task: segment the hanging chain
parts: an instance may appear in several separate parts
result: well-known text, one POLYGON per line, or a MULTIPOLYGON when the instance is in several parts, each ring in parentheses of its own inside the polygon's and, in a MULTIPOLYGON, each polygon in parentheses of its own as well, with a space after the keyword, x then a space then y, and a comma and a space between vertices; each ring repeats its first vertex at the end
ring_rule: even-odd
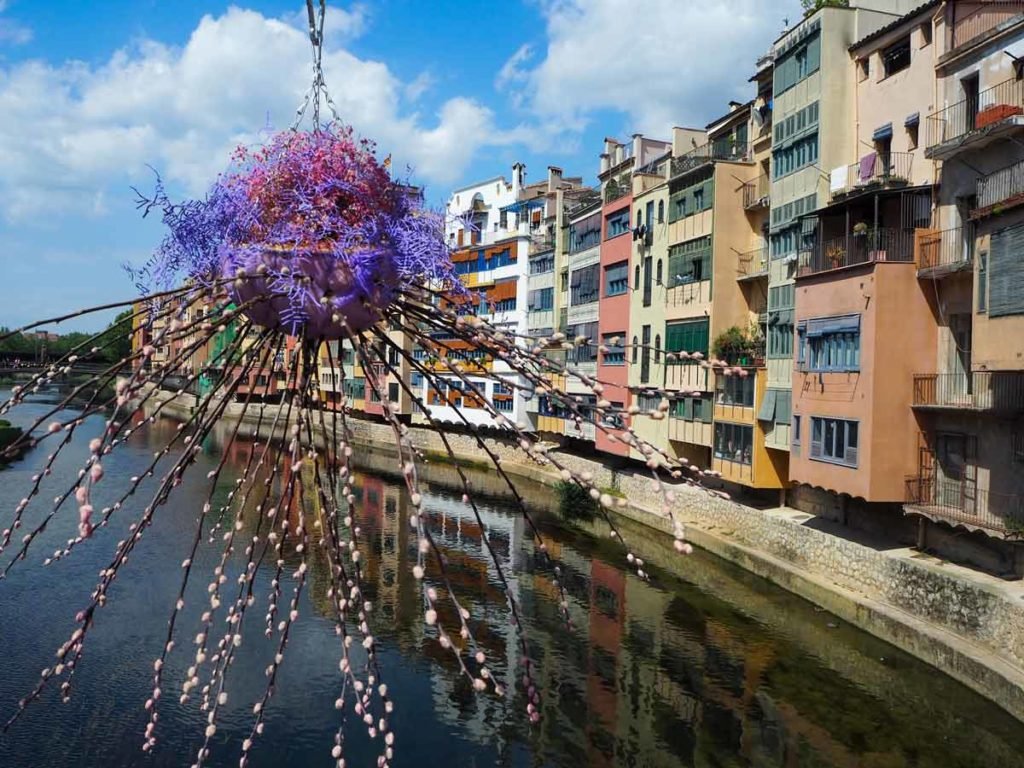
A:
POLYGON ((306 5, 309 24, 309 35, 312 49, 313 81, 297 111, 296 117, 291 130, 297 130, 311 101, 313 105, 313 132, 320 131, 320 101, 321 95, 329 108, 335 121, 341 121, 335 105, 327 89, 322 67, 322 61, 324 34, 324 23, 326 11, 326 0, 319 0, 319 13, 314 7, 314 0, 306 0, 306 5))

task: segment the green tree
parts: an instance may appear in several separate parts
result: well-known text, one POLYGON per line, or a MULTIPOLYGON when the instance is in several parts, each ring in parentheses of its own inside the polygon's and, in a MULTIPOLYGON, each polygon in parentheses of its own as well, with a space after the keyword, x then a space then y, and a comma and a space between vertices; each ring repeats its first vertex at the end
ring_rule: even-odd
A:
POLYGON ((849 7, 849 0, 801 0, 801 4, 804 11, 805 17, 824 7, 849 7))
POLYGON ((132 317, 133 311, 130 307, 118 314, 101 336, 97 340, 94 345, 103 348, 102 356, 112 362, 121 360, 129 356, 131 352, 132 317))

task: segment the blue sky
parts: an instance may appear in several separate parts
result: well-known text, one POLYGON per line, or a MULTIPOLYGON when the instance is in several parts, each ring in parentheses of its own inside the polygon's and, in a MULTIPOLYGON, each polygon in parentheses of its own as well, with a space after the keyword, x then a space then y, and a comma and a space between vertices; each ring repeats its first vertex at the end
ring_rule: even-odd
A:
MULTIPOLYGON (((303 3, 292 0, 109 0, 0 0, 0 324, 14 326, 73 309, 131 297, 133 289, 120 264, 143 262, 162 234, 159 221, 139 217, 130 186, 152 187, 152 164, 178 195, 200 195, 236 144, 254 142, 265 123, 286 128, 310 79, 303 3)), ((593 181, 603 136, 627 137, 636 130, 665 139, 672 124, 701 126, 726 110, 728 99, 749 99, 754 61, 799 11, 797 0, 728 0, 714 4, 696 0, 536 0, 485 2, 383 0, 329 5, 325 68, 328 85, 343 117, 414 171, 414 179, 426 185, 430 202, 440 203, 453 186, 508 172, 513 161, 526 162, 528 180, 542 178, 549 163, 593 181)), ((62 324, 58 330, 90 330, 105 324, 110 315, 62 324)))

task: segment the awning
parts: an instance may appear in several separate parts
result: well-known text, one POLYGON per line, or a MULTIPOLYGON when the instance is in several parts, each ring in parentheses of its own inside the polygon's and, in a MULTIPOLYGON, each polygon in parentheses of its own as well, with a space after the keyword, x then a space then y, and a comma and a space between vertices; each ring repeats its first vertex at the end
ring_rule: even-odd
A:
POLYGON ((875 129, 872 137, 874 141, 879 141, 891 138, 893 134, 892 122, 890 122, 875 129))
POLYGON ((807 321, 807 330, 806 335, 809 337, 818 337, 824 335, 842 333, 851 333, 859 331, 860 325, 860 315, 847 315, 849 316, 813 319, 807 321))
POLYGON ((769 313, 768 322, 769 325, 792 325, 794 318, 794 309, 784 309, 782 310, 776 310, 769 313))
POLYGON ((920 121, 920 116, 918 111, 907 116, 904 123, 904 127, 912 127, 918 125, 920 121))
POLYGON ((518 213, 525 210, 529 210, 543 208, 545 204, 545 198, 540 197, 523 200, 519 200, 500 208, 501 212, 511 212, 518 213))
POLYGON ((757 416, 758 420, 765 421, 774 421, 775 417, 776 400, 779 390, 771 389, 767 389, 765 393, 762 403, 757 416))

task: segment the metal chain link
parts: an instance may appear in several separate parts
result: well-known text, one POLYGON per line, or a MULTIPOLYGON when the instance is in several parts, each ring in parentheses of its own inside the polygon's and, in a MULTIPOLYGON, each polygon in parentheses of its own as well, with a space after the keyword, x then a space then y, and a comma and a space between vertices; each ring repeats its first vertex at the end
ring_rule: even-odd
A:
POLYGON ((309 22, 309 35, 312 49, 313 81, 296 113, 296 118, 292 125, 292 130, 297 130, 312 100, 313 108, 313 132, 320 131, 320 101, 322 96, 329 108, 335 121, 341 121, 333 100, 328 92, 322 68, 322 61, 326 7, 326 0, 319 0, 319 13, 314 9, 314 0, 306 0, 307 13, 309 22))

